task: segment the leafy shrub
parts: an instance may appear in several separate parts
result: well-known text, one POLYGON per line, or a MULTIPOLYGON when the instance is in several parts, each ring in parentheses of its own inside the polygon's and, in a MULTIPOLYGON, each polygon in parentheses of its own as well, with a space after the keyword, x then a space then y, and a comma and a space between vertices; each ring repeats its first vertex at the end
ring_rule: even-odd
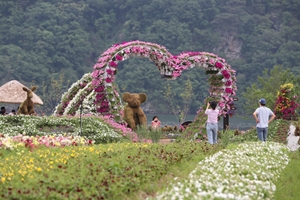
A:
POLYGON ((44 136, 42 135, 69 133, 73 134, 74 136, 79 135, 83 136, 90 140, 94 140, 96 144, 103 143, 115 142, 121 140, 123 136, 112 128, 101 119, 101 118, 93 116, 87 117, 82 117, 80 122, 80 117, 42 117, 23 115, 17 115, 15 116, 0 116, 0 133, 7 134, 11 136, 15 136, 19 134, 25 134, 31 136, 37 136, 35 135, 44 136))

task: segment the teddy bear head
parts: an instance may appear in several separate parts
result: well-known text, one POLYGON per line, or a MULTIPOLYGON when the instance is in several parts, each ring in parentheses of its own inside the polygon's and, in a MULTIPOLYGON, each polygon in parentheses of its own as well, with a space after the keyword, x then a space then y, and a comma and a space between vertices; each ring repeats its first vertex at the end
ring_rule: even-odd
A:
POLYGON ((140 93, 140 94, 125 92, 124 94, 123 92, 122 99, 123 101, 128 103, 128 106, 133 107, 138 107, 147 100, 147 95, 144 93, 140 93))

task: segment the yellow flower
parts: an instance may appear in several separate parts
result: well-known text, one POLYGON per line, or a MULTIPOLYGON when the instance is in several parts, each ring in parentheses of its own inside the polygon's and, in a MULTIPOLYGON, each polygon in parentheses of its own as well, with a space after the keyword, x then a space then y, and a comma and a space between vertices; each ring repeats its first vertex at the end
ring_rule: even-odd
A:
POLYGON ((5 177, 2 177, 1 180, 2 183, 4 183, 6 179, 5 177))
POLYGON ((94 147, 90 147, 89 150, 91 152, 92 152, 96 149, 94 147))
POLYGON ((42 170, 39 166, 36 170, 39 172, 43 171, 42 170))

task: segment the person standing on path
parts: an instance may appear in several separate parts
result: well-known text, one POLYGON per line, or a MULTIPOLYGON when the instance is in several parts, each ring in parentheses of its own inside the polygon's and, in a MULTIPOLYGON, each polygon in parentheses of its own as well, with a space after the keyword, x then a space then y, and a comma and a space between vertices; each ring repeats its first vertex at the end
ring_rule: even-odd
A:
POLYGON ((219 111, 220 110, 216 109, 217 105, 217 102, 213 101, 207 103, 207 107, 205 111, 205 113, 208 117, 206 124, 206 129, 208 138, 208 142, 211 144, 215 144, 217 143, 218 125, 218 117, 219 111), (211 109, 208 108, 211 107, 211 109))
POLYGON ((264 105, 266 105, 266 101, 263 97, 259 101, 259 105, 261 106, 257 108, 253 114, 257 124, 256 126, 258 138, 263 142, 266 142, 267 138, 268 130, 268 124, 275 119, 276 116, 275 115, 269 108, 264 105))

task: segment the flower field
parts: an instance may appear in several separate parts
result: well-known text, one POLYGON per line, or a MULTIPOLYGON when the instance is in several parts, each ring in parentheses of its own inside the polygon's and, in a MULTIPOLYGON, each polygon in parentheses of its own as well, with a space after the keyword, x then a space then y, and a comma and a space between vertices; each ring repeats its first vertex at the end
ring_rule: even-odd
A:
POLYGON ((157 199, 273 199, 276 188, 273 182, 276 180, 289 161, 288 154, 288 149, 285 145, 271 142, 267 143, 256 142, 254 143, 244 143, 237 146, 237 148, 231 149, 226 149, 206 158, 205 160, 201 161, 196 169, 192 171, 186 180, 172 184, 168 190, 157 196, 157 199))
MULTIPOLYGON (((156 143, 140 142, 139 135, 107 118, 87 117, 82 118, 82 128, 78 117, 56 117, 0 116, 0 199, 7 199, 272 199, 276 199, 277 185, 286 185, 286 179, 291 180, 288 175, 299 166, 299 159, 291 159, 291 154, 286 146, 284 135, 288 132, 289 122, 282 120, 276 120, 270 124, 268 142, 264 143, 258 142, 254 128, 245 132, 233 131, 228 131, 221 133, 218 145, 211 145, 203 140, 192 141, 179 137, 176 141, 166 145, 156 143)), ((283 195, 285 191, 279 190, 283 195)))
POLYGON ((167 174, 171 167, 175 166, 183 162, 187 162, 196 156, 204 157, 214 152, 218 151, 218 147, 211 148, 206 144, 200 145, 197 143, 174 143, 171 145, 164 145, 144 143, 114 143, 110 144, 87 146, 69 146, 62 148, 38 148, 31 152, 26 148, 19 147, 13 151, 0 150, 1 159, 0 168, 0 194, 1 198, 10 199, 18 198, 23 199, 31 198, 36 199, 123 199, 139 190, 142 185, 150 184, 154 181, 167 174))

